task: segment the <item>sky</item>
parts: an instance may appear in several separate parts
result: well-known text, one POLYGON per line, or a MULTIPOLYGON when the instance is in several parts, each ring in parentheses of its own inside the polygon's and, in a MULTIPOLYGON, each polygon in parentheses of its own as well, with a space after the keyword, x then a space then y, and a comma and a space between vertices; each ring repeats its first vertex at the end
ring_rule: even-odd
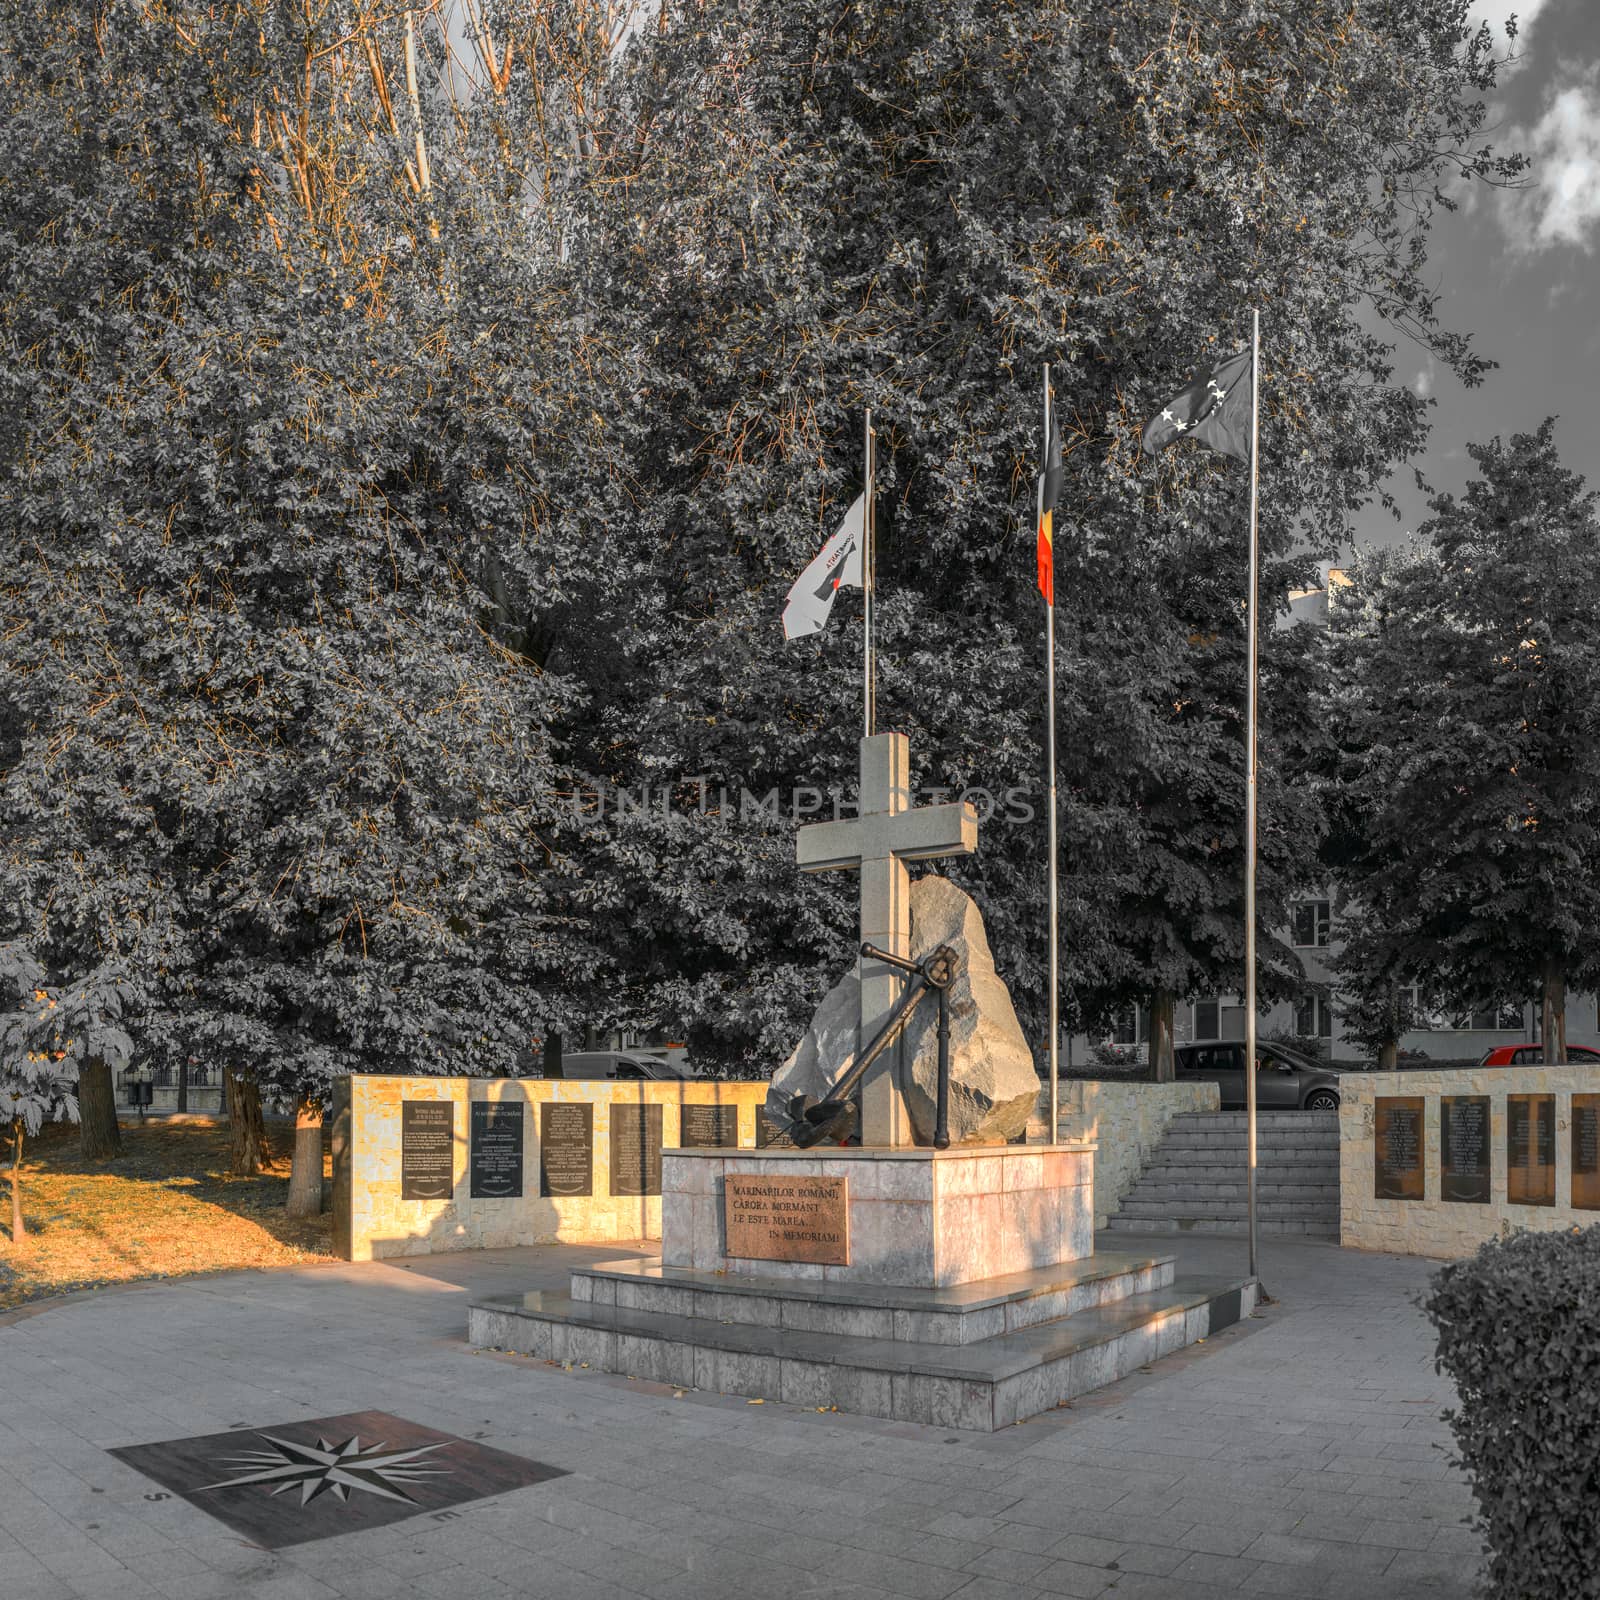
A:
MULTIPOLYGON (((1396 377, 1433 400, 1431 444, 1416 464, 1436 490, 1460 493, 1473 471, 1465 444, 1532 430, 1548 415, 1559 416, 1557 438, 1564 463, 1600 487, 1600 183, 1600 0, 1475 0, 1473 11, 1502 37, 1506 17, 1518 14, 1517 63, 1502 75, 1490 108, 1496 148, 1519 149, 1533 160, 1526 187, 1510 192, 1481 188, 1433 228, 1429 255, 1443 325, 1469 334, 1478 353, 1499 363, 1478 388, 1469 389, 1402 337, 1396 357, 1396 377)), ((1402 508, 1400 522, 1377 504, 1357 519, 1357 542, 1402 540, 1428 517, 1427 496, 1417 493, 1409 466, 1393 476, 1389 486, 1402 508)))

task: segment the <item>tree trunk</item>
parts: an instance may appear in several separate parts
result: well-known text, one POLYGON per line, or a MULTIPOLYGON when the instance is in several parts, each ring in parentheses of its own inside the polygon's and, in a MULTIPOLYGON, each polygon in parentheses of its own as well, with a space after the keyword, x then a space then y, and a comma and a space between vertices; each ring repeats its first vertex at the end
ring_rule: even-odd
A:
POLYGON ((564 1079, 562 1036, 559 1031, 551 1030, 547 1034, 544 1042, 543 1075, 550 1079, 564 1079))
POLYGON ((1395 1071, 1398 1066, 1398 1039, 1389 1039, 1382 1044, 1379 1051, 1377 1069, 1381 1071, 1395 1071))
POLYGON ((101 1058, 91 1057, 82 1064, 79 1072, 80 1152, 84 1160, 97 1161, 114 1158, 122 1153, 112 1074, 109 1065, 101 1058))
POLYGON ((230 1119, 231 1139, 229 1172, 234 1176, 255 1176, 259 1174, 264 1155, 264 1132, 258 1086, 252 1077, 234 1073, 230 1068, 227 1073, 231 1111, 230 1119))
POLYGON ((1174 1029, 1175 996, 1171 990, 1157 989, 1152 995, 1149 1026, 1148 1051, 1153 1081, 1158 1082, 1175 1082, 1174 1029))
POLYGON ((1549 1064, 1563 1064, 1567 1063, 1566 1030, 1566 997, 1564 964, 1556 957, 1546 961, 1541 998, 1541 1036, 1544 1063, 1549 1064))
POLYGON ((13 1159, 10 1175, 11 1205, 11 1236, 13 1245, 19 1245, 24 1242, 26 1235, 20 1195, 20 1163, 22 1158, 24 1139, 24 1128, 21 1119, 16 1119, 13 1124, 13 1159))
POLYGON ((323 1161, 322 1107, 313 1099, 303 1098, 297 1104, 294 1142, 286 1207, 289 1218, 306 1218, 320 1214, 322 1207, 323 1161))
POLYGON ((177 1098, 176 1109, 180 1114, 188 1111, 189 1066, 186 1058, 180 1061, 178 1069, 177 1098))

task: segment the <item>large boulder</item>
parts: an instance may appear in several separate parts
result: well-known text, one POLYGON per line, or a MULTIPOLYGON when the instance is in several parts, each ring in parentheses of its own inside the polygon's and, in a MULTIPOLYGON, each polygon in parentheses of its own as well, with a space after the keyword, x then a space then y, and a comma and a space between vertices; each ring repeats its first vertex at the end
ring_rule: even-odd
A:
MULTIPOLYGON (((942 944, 955 951, 957 975, 950 991, 950 1078, 949 1123, 952 1144, 1004 1143, 1022 1132, 1036 1103, 1039 1081, 1006 987, 996 971, 980 913, 972 899, 947 879, 927 875, 913 882, 910 899, 912 959, 920 960, 942 944)), ((860 984, 853 970, 831 988, 818 1007, 803 1038, 772 1080, 766 1109, 776 1120, 787 1120, 789 1102, 798 1093, 821 1101, 855 1061, 860 984)), ((900 1046, 902 1088, 918 1145, 932 1145, 937 1087, 937 1003, 931 995, 920 1003, 900 1046)))

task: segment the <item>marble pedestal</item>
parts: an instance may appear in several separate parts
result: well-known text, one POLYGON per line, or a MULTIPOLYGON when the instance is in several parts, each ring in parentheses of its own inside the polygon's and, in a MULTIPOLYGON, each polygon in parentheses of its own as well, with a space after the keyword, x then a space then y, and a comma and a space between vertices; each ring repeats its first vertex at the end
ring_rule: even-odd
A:
POLYGON ((1082 1260, 1093 1252, 1093 1143, 1046 1146, 980 1146, 938 1151, 930 1148, 731 1151, 712 1148, 666 1151, 663 1158, 662 1265, 825 1285, 851 1283, 935 1289, 1082 1260), (742 1258, 727 1254, 723 1181, 730 1175, 839 1178, 846 1183, 851 1258, 848 1266, 742 1258))
POLYGON ((950 1150, 674 1150, 664 1152, 662 1257, 574 1270, 569 1292, 485 1297, 468 1310, 472 1344, 679 1385, 948 1427, 993 1431, 1051 1408, 1217 1331, 1254 1308, 1253 1279, 1177 1278, 1171 1254, 1093 1254, 1092 1144, 950 1150), (847 1266, 729 1257, 723 1213, 724 1180, 736 1175, 844 1178, 849 1212, 850 1258, 847 1266))

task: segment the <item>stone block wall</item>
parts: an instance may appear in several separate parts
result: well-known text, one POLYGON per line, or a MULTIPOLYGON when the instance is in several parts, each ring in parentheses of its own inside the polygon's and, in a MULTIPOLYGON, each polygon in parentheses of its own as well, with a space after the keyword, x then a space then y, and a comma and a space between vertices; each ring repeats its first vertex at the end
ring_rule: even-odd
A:
POLYGON ((549 1242, 596 1243, 661 1237, 661 1197, 610 1194, 610 1117, 615 1106, 662 1106, 662 1147, 674 1148, 681 1138, 680 1117, 684 1105, 737 1106, 739 1146, 755 1147, 757 1109, 766 1101, 766 1082, 607 1082, 360 1075, 344 1080, 332 1113, 334 1169, 334 1253, 354 1261, 463 1249, 506 1247, 549 1242), (477 1101, 505 1101, 524 1105, 522 1195, 518 1198, 472 1198, 469 1179, 470 1104, 477 1101), (402 1103, 440 1100, 454 1105, 453 1194, 437 1201, 401 1198, 402 1103), (592 1193, 584 1197, 540 1195, 539 1105, 552 1101, 588 1103, 593 1107, 592 1193))
POLYGON ((1600 1093, 1600 1068, 1570 1063, 1564 1067, 1477 1068, 1343 1074, 1340 1114, 1341 1245, 1348 1247, 1450 1259, 1470 1254, 1489 1238, 1524 1230, 1551 1230, 1590 1226, 1600 1220, 1600 1212, 1572 1207, 1571 1095, 1600 1093), (1510 1204, 1507 1198, 1506 1103, 1512 1094, 1552 1094, 1555 1107, 1555 1205, 1510 1204), (1490 1199, 1486 1202, 1444 1201, 1441 1196, 1440 1099, 1473 1095, 1489 1097, 1490 1199), (1423 1144, 1424 1198, 1419 1201, 1375 1198, 1375 1108, 1377 1097, 1416 1097, 1424 1099, 1423 1144))
POLYGON ((1094 1251, 1090 1199, 1094 1153, 1092 1146, 1038 1147, 1000 1145, 893 1151, 846 1149, 786 1150, 740 1153, 704 1150, 675 1153, 665 1164, 667 1242, 662 1255, 666 1265, 730 1274, 842 1283, 942 1287, 1084 1259, 1094 1251), (846 1266, 726 1255, 724 1180, 730 1175, 844 1179, 849 1217, 850 1261, 846 1266))
POLYGON ((1060 1119, 1056 1138, 1062 1141, 1099 1141, 1094 1170, 1094 1227, 1101 1230, 1145 1169, 1174 1115, 1218 1110, 1220 1103, 1220 1090, 1215 1082, 1129 1082, 1114 1080, 1061 1081, 1059 1088, 1060 1119))

